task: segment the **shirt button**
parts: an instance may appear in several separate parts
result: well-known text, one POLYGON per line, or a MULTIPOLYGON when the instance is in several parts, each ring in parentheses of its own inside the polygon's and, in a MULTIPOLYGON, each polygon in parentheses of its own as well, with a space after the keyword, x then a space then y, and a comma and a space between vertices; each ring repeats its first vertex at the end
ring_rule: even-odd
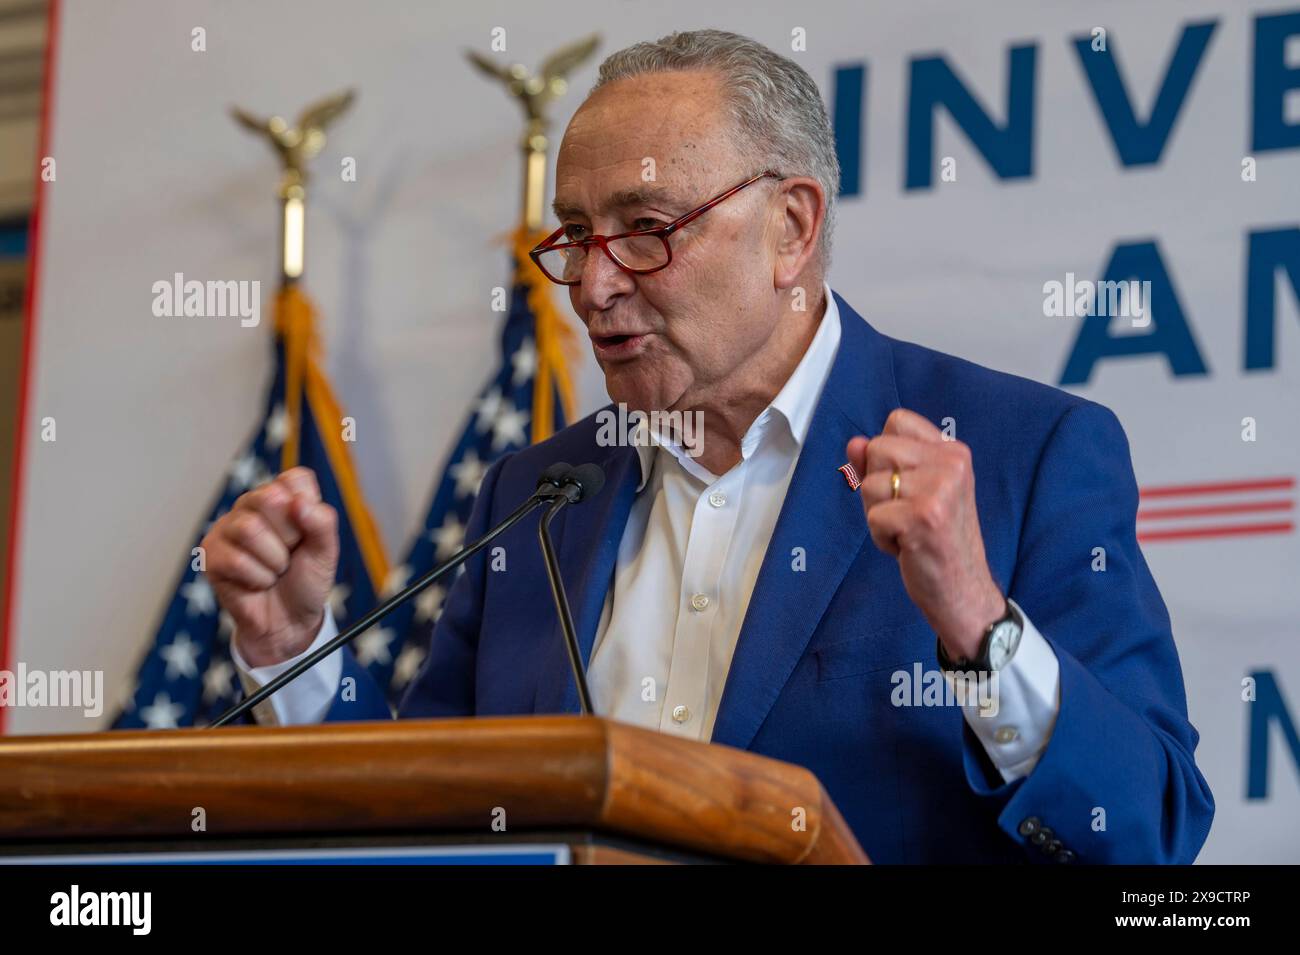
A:
POLYGON ((691 606, 697 611, 703 611, 709 606, 709 598, 706 594, 700 593, 696 593, 691 598, 691 606))
POLYGON ((684 705, 677 705, 672 712, 672 717, 674 721, 680 724, 686 722, 690 717, 690 713, 689 708, 684 705))
POLYGON ((1019 738, 1018 728, 1011 726, 1002 726, 997 729, 994 735, 995 741, 1000 744, 1008 744, 1013 742, 1019 738))
POLYGON ((724 494, 718 492, 714 492, 709 495, 709 501, 712 506, 716 508, 719 508, 725 505, 727 500, 724 494))

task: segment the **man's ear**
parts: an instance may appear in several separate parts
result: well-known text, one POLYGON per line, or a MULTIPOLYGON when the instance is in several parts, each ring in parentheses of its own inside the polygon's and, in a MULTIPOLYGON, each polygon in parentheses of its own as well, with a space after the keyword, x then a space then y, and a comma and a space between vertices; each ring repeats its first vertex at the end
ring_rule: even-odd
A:
POLYGON ((825 216, 826 202, 822 186, 816 179, 809 177, 792 177, 780 183, 782 195, 780 231, 778 236, 774 269, 774 285, 780 289, 790 288, 798 282, 807 264, 818 251, 819 239, 825 216))

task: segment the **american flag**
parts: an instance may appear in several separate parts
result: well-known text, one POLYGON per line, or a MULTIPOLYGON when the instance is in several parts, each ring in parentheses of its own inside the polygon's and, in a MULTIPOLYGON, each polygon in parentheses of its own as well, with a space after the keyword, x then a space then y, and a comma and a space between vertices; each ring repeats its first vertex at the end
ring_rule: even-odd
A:
MULTIPOLYGON (((374 522, 362 497, 344 437, 343 416, 321 367, 311 306, 296 285, 281 290, 276 301, 275 374, 256 432, 229 469, 215 503, 194 540, 195 549, 211 524, 227 512, 241 494, 270 480, 280 470, 300 464, 316 472, 323 498, 339 512, 340 562, 330 601, 336 616, 344 621, 371 608, 389 568, 374 522)), ((219 609, 196 552, 192 550, 137 674, 136 682, 112 728, 169 728, 206 725, 243 697, 230 652, 231 618, 219 609)))
MULTIPOLYGON (((501 332, 501 363, 474 401, 440 478, 435 482, 424 526, 401 564, 391 571, 384 594, 394 593, 453 554, 464 545, 464 530, 485 471, 500 456, 551 436, 572 416, 573 396, 567 356, 572 333, 554 307, 550 282, 541 274, 526 253, 549 233, 532 234, 522 227, 513 232, 513 278, 505 324, 501 332)), ((451 581, 445 577, 393 612, 354 643, 354 653, 387 690, 393 707, 425 658, 431 631, 439 616, 451 581)))

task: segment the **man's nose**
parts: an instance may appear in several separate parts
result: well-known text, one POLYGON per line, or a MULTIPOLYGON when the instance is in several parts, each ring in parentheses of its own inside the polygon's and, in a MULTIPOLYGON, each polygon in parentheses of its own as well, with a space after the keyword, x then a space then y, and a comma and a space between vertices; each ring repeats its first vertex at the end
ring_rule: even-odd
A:
POLYGON ((588 251, 583 264, 579 294, 582 306, 589 310, 604 310, 615 296, 632 292, 635 288, 635 282, 632 276, 623 271, 602 248, 594 244, 588 251))

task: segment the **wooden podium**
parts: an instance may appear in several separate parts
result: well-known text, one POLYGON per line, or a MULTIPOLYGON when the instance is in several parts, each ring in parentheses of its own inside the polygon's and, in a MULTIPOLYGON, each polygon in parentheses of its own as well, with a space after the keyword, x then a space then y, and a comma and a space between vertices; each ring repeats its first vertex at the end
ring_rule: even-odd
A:
POLYGON ((867 863, 866 856, 817 779, 807 769, 732 748, 695 742, 599 718, 549 715, 542 717, 386 721, 306 726, 127 732, 0 739, 0 857, 10 862, 57 856, 71 861, 210 852, 260 855, 367 850, 380 858, 394 850, 460 851, 469 855, 544 846, 557 850, 555 861, 583 863, 658 862, 867 863))

